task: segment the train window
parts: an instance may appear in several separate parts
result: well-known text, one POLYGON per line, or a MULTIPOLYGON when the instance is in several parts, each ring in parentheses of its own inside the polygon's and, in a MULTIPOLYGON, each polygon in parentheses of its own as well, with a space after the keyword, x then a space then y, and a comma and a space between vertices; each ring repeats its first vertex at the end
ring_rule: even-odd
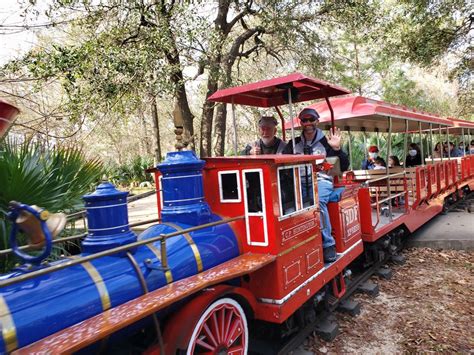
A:
POLYGON ((247 211, 251 213, 256 213, 263 212, 262 201, 262 195, 260 179, 260 172, 245 172, 246 195, 247 203, 247 211))
POLYGON ((278 172, 279 186, 280 197, 281 207, 281 215, 284 216, 295 212, 297 208, 296 204, 295 187, 295 171, 294 167, 290 167, 286 168, 279 168, 278 172))
POLYGON ((309 164, 299 167, 300 177, 301 197, 303 208, 309 207, 315 205, 314 196, 314 190, 313 177, 312 166, 309 164))
POLYGON ((241 202, 240 191, 240 186, 238 178, 238 171, 223 171, 218 173, 219 177, 219 181, 220 201, 228 203, 241 202))

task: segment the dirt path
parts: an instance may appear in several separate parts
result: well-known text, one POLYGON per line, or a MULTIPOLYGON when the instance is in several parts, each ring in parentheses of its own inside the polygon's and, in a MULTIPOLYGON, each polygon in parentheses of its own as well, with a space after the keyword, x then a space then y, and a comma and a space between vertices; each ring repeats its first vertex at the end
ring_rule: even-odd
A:
POLYGON ((393 266, 393 277, 389 280, 372 279, 380 286, 380 295, 374 299, 364 295, 357 295, 353 298, 361 303, 361 314, 355 317, 338 313, 340 333, 333 342, 327 343, 314 336, 307 339, 306 349, 319 353, 338 353, 376 354, 444 352, 474 353, 474 252, 452 251, 436 251, 429 249, 410 249, 404 252, 408 260, 403 266, 393 266))

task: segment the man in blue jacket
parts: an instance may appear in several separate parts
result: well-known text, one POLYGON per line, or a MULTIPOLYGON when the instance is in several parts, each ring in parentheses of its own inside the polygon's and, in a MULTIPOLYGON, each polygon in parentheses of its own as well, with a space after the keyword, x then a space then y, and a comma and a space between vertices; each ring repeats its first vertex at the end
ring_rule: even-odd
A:
MULTIPOLYGON (((302 154, 321 155, 325 157, 339 157, 340 165, 342 171, 348 170, 349 165, 349 160, 347 154, 342 151, 341 136, 340 130, 336 128, 334 132, 330 132, 328 139, 321 130, 316 127, 319 121, 319 115, 316 110, 310 108, 306 108, 299 113, 300 122, 303 129, 301 136, 295 139, 295 148, 290 140, 282 154, 302 154)), ((325 262, 331 262, 335 261, 337 257, 335 247, 335 241, 331 234, 331 227, 327 205, 328 202, 335 202, 340 200, 343 188, 334 189, 333 180, 331 176, 322 171, 318 173, 318 189, 321 221, 323 226, 321 231, 323 240, 324 258, 325 262)))

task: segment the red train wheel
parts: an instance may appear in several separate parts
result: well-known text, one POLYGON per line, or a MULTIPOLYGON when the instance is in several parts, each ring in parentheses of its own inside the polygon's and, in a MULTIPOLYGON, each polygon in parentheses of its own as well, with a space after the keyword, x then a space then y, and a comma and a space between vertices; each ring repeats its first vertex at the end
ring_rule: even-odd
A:
POLYGON ((211 304, 201 316, 196 324, 188 345, 187 354, 230 354, 234 355, 247 353, 248 345, 248 329, 246 317, 242 308, 235 300, 228 298, 222 298, 211 304))

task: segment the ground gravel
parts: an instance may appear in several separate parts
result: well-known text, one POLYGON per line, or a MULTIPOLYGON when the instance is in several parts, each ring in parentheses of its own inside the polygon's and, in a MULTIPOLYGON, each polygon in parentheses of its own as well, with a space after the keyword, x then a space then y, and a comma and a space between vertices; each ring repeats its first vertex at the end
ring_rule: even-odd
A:
POLYGON ((426 248, 404 250, 406 264, 399 266, 392 266, 393 276, 389 281, 373 277, 372 281, 379 283, 380 293, 375 299, 361 293, 352 297, 361 303, 361 314, 356 317, 344 314, 337 314, 340 332, 336 339, 329 343, 324 341, 313 335, 306 340, 305 348, 315 353, 338 354, 342 353, 361 354, 430 353, 474 353, 474 252, 454 251, 439 251, 426 248))

